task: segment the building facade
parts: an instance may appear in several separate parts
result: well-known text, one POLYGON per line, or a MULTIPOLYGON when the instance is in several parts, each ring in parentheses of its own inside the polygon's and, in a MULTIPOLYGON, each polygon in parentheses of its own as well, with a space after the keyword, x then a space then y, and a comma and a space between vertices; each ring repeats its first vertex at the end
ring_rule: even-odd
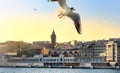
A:
POLYGON ((104 41, 98 41, 94 43, 93 48, 93 53, 95 57, 103 56, 107 55, 105 54, 106 50, 106 45, 105 47, 106 42, 104 41))
POLYGON ((109 62, 115 62, 117 57, 117 46, 116 48, 117 44, 115 43, 113 42, 115 41, 109 41, 106 45, 106 61, 109 62))

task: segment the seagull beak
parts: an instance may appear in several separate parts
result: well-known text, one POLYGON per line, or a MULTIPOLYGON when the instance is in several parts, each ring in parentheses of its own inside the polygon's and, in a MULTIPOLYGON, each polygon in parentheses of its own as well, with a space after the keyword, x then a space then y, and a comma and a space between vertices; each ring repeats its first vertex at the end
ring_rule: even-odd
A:
POLYGON ((72 6, 71 9, 72 11, 76 11, 75 10, 72 6))
POLYGON ((73 10, 74 11, 75 11, 74 7, 73 10))

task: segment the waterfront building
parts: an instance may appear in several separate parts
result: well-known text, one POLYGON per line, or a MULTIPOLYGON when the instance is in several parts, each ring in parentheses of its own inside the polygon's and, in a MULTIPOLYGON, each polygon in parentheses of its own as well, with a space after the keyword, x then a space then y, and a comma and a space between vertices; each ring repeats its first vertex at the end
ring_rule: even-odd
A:
POLYGON ((117 46, 117 56, 115 57, 117 57, 116 61, 117 59, 117 64, 118 62, 120 66, 120 40, 115 42, 117 44, 116 48, 117 46))
POLYGON ((33 57, 25 57, 27 56, 19 57, 7 57, 7 55, 4 55, 2 59, 0 61, 2 61, 2 63, 0 63, 0 66, 14 66, 12 67, 16 66, 20 66, 19 67, 23 66, 32 67, 30 66, 37 67, 50 67, 48 66, 55 67, 70 67, 68 66, 77 67, 83 67, 87 66, 85 67, 91 66, 91 63, 105 63, 104 58, 102 57, 97 58, 99 57, 96 58, 86 58, 88 57, 84 58, 80 58, 70 57, 66 57, 62 54, 61 54, 57 57, 45 57, 42 55, 36 55, 33 57))
POLYGON ((93 57, 93 48, 87 47, 82 47, 80 50, 80 56, 83 57, 93 57))
POLYGON ((117 54, 117 46, 116 48, 117 44, 115 43, 113 42, 115 41, 109 41, 106 45, 106 61, 111 62, 115 62, 115 61, 117 54))
POLYGON ((0 43, 0 57, 5 53, 7 52, 7 48, 8 44, 4 43, 0 43))
POLYGON ((119 65, 120 67, 120 40, 110 40, 106 45, 106 61, 112 64, 113 65, 119 65))
POLYGON ((94 57, 105 56, 107 55, 105 55, 106 49, 106 45, 105 47, 106 41, 97 41, 93 44, 92 48, 93 46, 93 51, 94 57))

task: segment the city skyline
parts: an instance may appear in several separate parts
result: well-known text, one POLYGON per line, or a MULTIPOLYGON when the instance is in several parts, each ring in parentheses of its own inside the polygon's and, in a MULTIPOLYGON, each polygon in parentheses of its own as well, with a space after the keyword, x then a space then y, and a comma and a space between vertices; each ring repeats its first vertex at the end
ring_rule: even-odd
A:
POLYGON ((62 19, 59 20, 58 16, 57 18, 57 11, 59 8, 57 4, 58 3, 47 2, 47 0, 23 0, 15 1, 17 0, 10 0, 12 1, 6 0, 1 0, 0 3, 0 31, 1 35, 0 42, 2 42, 10 40, 20 40, 28 42, 37 41, 50 41, 50 36, 54 28, 57 38, 57 42, 67 42, 73 40, 84 41, 104 39, 113 38, 119 38, 120 34, 119 35, 120 20, 119 22, 120 12, 119 8, 120 4, 120 1, 118 0, 100 0, 102 1, 96 0, 97 1, 91 0, 67 0, 68 5, 74 7, 81 17, 82 27, 82 34, 80 35, 77 34, 76 30, 72 21, 72 20, 66 17, 62 19), (34 10, 35 8, 36 10, 36 11, 34 10))

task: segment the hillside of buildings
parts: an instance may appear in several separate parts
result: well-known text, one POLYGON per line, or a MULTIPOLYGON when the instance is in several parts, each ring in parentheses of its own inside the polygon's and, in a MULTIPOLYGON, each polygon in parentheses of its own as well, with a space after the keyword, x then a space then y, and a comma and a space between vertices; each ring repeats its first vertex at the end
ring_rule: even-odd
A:
MULTIPOLYGON (((7 53, 12 54, 16 54, 14 53, 21 54, 19 53, 24 54, 31 56, 36 54, 40 54, 42 49, 46 49, 50 50, 52 47, 52 46, 51 42, 47 41, 36 41, 32 43, 29 43, 21 41, 8 41, 0 43, 0 56, 2 56, 2 55, 7 53)), ((67 43, 56 43, 57 46, 55 48, 69 49, 73 47, 72 46, 70 42, 65 42, 67 43)))
POLYGON ((94 62, 95 64, 93 65, 96 65, 96 63, 101 66, 106 65, 108 66, 113 64, 115 65, 120 65, 120 39, 118 38, 111 38, 113 39, 103 40, 89 41, 83 42, 79 41, 75 41, 60 43, 55 43, 55 41, 50 42, 48 41, 35 41, 32 43, 28 43, 21 41, 9 41, 1 43, 0 44, 0 55, 1 57, 6 56, 6 53, 9 57, 9 59, 17 57, 18 58, 25 59, 26 56, 26 59, 31 58, 36 58, 36 56, 40 56, 41 55, 45 58, 43 59, 50 58, 50 60, 53 58, 57 58, 61 56, 61 55, 65 58, 70 58, 70 57, 74 59, 75 62, 85 63, 94 62), (112 64, 110 64, 111 62, 112 64), (104 63, 106 64, 103 64, 104 63))
POLYGON ((62 50, 67 51, 74 50, 72 51, 77 50, 73 53, 71 52, 68 54, 66 53, 68 52, 64 52, 64 55, 70 55, 75 55, 75 53, 78 55, 82 54, 83 56, 83 52, 86 57, 88 53, 90 57, 90 55, 99 56, 104 56, 106 53, 106 45, 109 43, 107 42, 114 41, 115 44, 115 41, 120 41, 120 39, 118 38, 113 38, 115 39, 103 40, 91 41, 83 42, 79 41, 75 41, 60 43, 52 44, 51 42, 47 41, 35 41, 32 43, 28 43, 21 41, 9 41, 1 43, 0 44, 0 56, 2 56, 4 54, 9 54, 13 55, 11 54, 18 56, 27 55, 25 56, 31 57, 37 54, 41 54, 45 55, 45 56, 50 54, 51 50, 52 50, 56 51, 55 53, 54 51, 54 54, 57 54, 57 52, 58 51, 62 50), (85 54, 86 52, 87 54, 85 54))

